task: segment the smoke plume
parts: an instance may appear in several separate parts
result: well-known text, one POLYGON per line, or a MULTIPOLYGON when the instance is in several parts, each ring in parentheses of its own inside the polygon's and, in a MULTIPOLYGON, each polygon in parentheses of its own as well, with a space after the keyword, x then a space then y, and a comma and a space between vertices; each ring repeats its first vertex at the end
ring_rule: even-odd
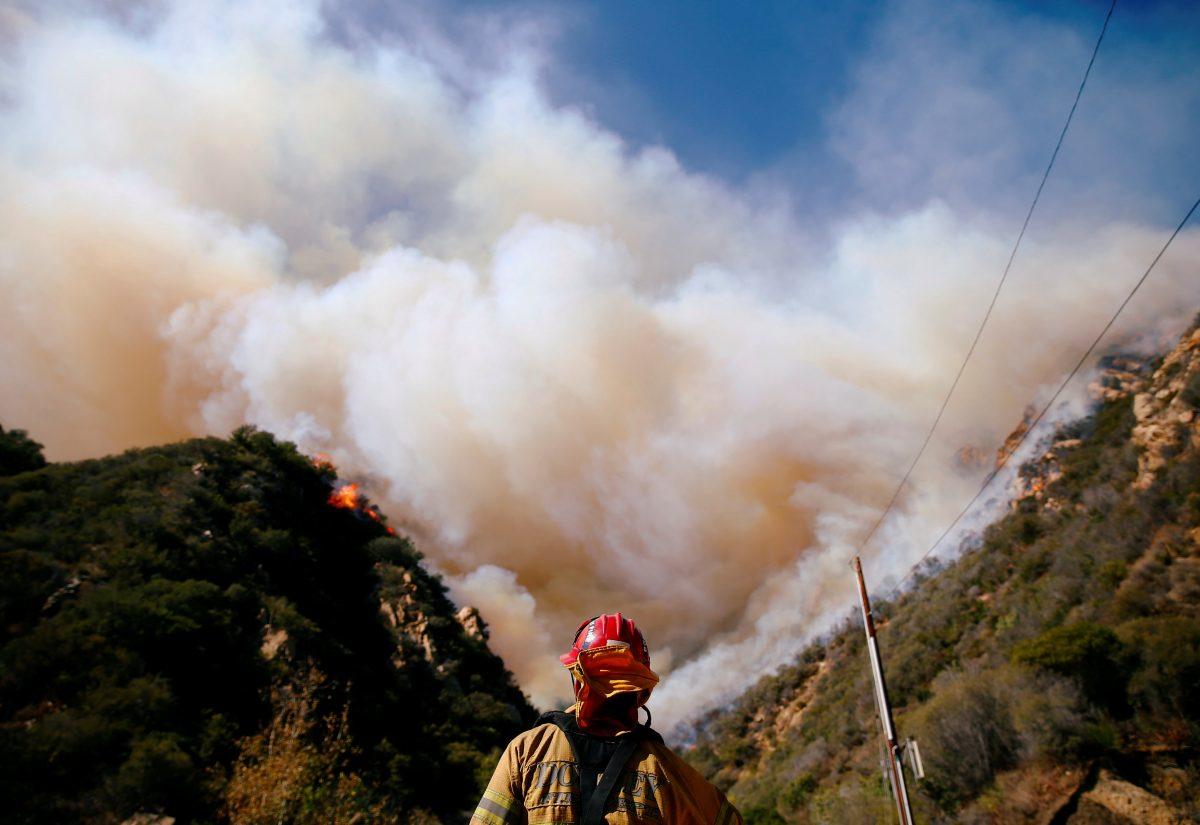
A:
MULTIPOLYGON (((0 133, 0 421, 29 429, 57 460, 78 458, 251 423, 331 457, 412 533, 458 599, 481 607, 497 648, 538 703, 562 697, 567 681, 555 657, 580 619, 619 608, 644 626, 662 682, 655 717, 673 724, 725 699, 785 658, 854 603, 847 560, 907 466, 975 330, 1017 228, 1011 214, 964 213, 934 195, 901 209, 856 209, 819 228, 832 240, 817 247, 784 201, 687 171, 666 148, 633 148, 577 110, 550 105, 541 83, 545 60, 524 46, 487 55, 495 70, 471 74, 400 39, 387 45, 338 43, 316 5, 254 1, 141 6, 120 16, 11 9, 3 16, 6 77, 0 133)), ((1161 226, 1116 220, 1066 222, 1030 238, 938 437, 866 561, 879 583, 902 572, 969 496, 981 473, 953 461, 963 444, 993 448, 1047 383, 1059 380, 1165 239, 1161 226)), ((1184 233, 1123 320, 1116 341, 1171 332, 1200 305, 1200 236, 1184 233)))

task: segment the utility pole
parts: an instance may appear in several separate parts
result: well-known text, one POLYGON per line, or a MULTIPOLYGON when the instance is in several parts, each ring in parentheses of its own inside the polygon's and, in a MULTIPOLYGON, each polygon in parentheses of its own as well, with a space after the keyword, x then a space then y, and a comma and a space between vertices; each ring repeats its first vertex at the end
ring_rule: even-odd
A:
POLYGON ((867 645, 874 679, 875 699, 886 742, 888 772, 901 825, 913 825, 912 816, 901 758, 901 751, 895 731, 886 689, 882 664, 867 590, 863 576, 860 557, 856 556, 853 561, 867 640, 867 645))

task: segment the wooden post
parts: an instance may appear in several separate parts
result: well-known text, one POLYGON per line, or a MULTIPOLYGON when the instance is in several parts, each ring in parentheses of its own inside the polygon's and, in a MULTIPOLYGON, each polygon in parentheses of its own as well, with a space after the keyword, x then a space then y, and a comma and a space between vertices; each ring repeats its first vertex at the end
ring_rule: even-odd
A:
POLYGON ((863 576, 860 557, 856 556, 853 561, 856 577, 875 689, 875 699, 885 738, 889 776, 901 825, 912 825, 913 821, 901 758, 901 753, 895 731, 886 689, 882 664, 867 590, 863 576))

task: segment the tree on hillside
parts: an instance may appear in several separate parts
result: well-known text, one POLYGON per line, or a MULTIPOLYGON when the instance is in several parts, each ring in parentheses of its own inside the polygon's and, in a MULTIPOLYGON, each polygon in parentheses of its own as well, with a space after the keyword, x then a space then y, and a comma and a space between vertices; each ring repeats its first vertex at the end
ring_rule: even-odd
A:
POLYGON ((7 476, 42 468, 47 464, 42 451, 44 446, 29 437, 26 431, 18 429, 6 430, 0 424, 0 476, 7 476))

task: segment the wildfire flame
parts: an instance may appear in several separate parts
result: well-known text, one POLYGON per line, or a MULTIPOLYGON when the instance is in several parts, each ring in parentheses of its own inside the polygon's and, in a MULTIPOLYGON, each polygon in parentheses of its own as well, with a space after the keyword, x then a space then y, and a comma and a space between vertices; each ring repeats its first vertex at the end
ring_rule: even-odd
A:
POLYGON ((355 483, 348 483, 334 489, 327 502, 332 506, 342 509, 348 509, 363 515, 384 526, 389 535, 395 535, 395 530, 391 527, 384 524, 384 519, 376 506, 367 504, 365 499, 359 492, 359 485, 355 483))
POLYGON ((360 502, 360 496, 358 492, 358 484, 354 483, 348 483, 334 490, 329 497, 329 504, 335 507, 346 509, 358 509, 360 502))

